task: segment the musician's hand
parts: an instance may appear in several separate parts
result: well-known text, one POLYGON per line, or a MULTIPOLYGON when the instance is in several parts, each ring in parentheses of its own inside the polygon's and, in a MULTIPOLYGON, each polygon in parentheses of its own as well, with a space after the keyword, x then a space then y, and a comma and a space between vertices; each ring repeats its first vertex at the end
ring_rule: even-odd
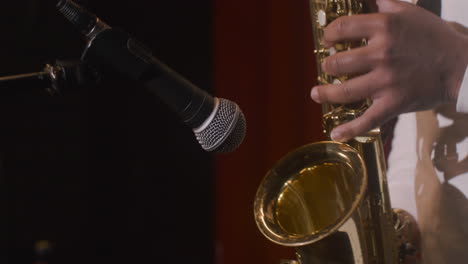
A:
POLYGON ((348 40, 368 39, 368 46, 338 53, 325 59, 322 65, 323 70, 333 76, 360 75, 339 85, 326 85, 314 87, 311 93, 313 100, 319 103, 350 103, 366 98, 372 98, 373 105, 360 117, 350 122, 337 127, 332 132, 332 139, 340 141, 345 141, 380 125, 389 119, 402 113, 428 109, 432 108, 439 104, 456 100, 468 61, 468 38, 455 30, 447 23, 431 13, 414 5, 393 0, 376 0, 380 13, 341 17, 325 28, 323 44, 329 48, 336 43, 348 40))

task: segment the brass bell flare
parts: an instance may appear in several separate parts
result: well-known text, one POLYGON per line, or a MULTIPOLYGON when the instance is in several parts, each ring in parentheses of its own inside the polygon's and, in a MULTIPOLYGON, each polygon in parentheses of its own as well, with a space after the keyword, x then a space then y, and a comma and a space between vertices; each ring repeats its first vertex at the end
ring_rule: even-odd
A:
POLYGON ((367 184, 367 176, 365 164, 358 152, 352 147, 346 144, 332 141, 322 141, 303 146, 291 152, 285 156, 270 169, 261 183, 258 189, 254 203, 254 212, 257 225, 261 232, 272 242, 285 246, 301 246, 313 243, 324 238, 338 230, 351 216, 365 195, 367 184))

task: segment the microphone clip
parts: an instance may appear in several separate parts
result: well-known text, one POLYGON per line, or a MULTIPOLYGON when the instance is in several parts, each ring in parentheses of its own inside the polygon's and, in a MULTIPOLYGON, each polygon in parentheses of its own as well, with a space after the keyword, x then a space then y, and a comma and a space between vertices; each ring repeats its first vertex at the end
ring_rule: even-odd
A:
POLYGON ((41 71, 37 72, 0 77, 0 90, 17 91, 21 91, 25 89, 32 90, 43 90, 52 96, 61 94, 66 90, 70 90, 74 88, 79 87, 93 83, 94 84, 99 83, 101 79, 101 75, 83 62, 79 60, 56 60, 54 64, 46 64, 41 71))

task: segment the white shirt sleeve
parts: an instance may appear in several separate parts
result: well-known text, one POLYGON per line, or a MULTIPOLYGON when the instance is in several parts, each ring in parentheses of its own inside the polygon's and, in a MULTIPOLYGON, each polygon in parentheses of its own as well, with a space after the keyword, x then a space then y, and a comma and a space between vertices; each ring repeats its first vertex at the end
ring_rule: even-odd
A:
MULTIPOLYGON (((468 28, 468 17, 466 13, 468 9, 468 1, 464 0, 442 0, 441 16, 444 20, 456 22, 468 28)), ((468 67, 467 67, 459 92, 457 100, 456 108, 457 112, 464 113, 468 113, 468 67)))
POLYGON ((468 113, 468 66, 465 71, 465 73, 459 92, 457 100, 456 109, 457 112, 464 113, 468 113))

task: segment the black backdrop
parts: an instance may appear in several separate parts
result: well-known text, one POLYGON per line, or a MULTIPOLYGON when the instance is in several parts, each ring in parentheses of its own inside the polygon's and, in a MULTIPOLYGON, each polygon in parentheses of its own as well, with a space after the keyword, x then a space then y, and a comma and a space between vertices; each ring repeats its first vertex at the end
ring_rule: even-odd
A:
MULTIPOLYGON (((0 263, 32 263, 34 259, 33 246, 37 240, 48 240, 54 245, 50 263, 212 263, 213 209, 213 179, 211 156, 200 149, 191 132, 160 102, 137 84, 128 81, 109 78, 99 85, 65 92, 62 96, 50 97, 33 87, 26 91, 0 91, 0 263)), ((153 50, 156 56, 201 87, 209 90, 211 85, 211 0, 177 0, 89 1, 78 1, 109 24, 127 30, 153 50)), ((54 10, 56 1, 50 0, 3 1, 0 10, 0 76, 36 71, 56 59, 77 59, 84 48, 84 38, 54 10)))

